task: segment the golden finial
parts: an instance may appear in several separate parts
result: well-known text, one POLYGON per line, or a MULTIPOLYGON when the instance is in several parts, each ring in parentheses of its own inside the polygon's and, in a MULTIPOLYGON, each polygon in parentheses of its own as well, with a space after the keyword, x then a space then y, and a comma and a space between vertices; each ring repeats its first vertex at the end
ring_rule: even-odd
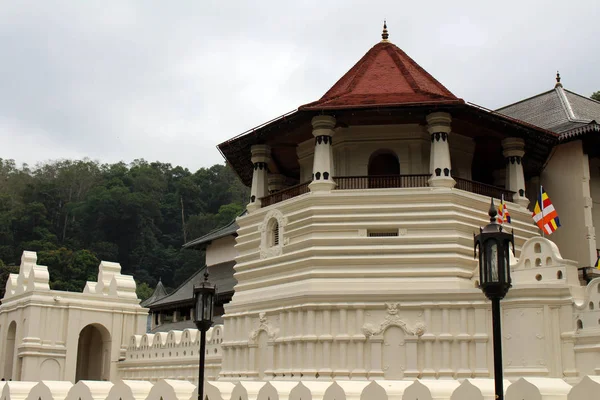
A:
POLYGON ((382 35, 382 42, 387 42, 389 36, 386 23, 386 20, 384 20, 383 31, 381 37, 382 35))
POLYGON ((556 76, 556 82, 555 87, 562 87, 560 74, 558 70, 556 76))

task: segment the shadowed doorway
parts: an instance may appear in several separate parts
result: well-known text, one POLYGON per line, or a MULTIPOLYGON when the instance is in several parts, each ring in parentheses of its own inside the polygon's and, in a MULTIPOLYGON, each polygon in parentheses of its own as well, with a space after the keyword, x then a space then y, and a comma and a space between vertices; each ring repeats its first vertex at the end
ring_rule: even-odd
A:
POLYGON ((106 381, 110 379, 110 353, 111 343, 110 334, 107 329, 100 325, 92 324, 82 329, 79 336, 77 357, 76 382, 80 380, 104 380, 106 381))

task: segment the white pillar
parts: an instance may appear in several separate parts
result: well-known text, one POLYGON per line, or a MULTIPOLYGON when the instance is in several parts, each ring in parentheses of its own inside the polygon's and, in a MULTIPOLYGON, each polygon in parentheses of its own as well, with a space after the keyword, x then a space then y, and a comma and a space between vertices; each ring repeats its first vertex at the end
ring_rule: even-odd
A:
POLYGON ((451 163, 448 139, 451 129, 451 118, 450 114, 443 112, 436 112, 427 115, 426 119, 428 124, 427 129, 431 136, 430 172, 431 176, 429 180, 429 185, 436 187, 454 187, 455 182, 451 175, 451 163))
POLYGON ((506 178, 505 189, 515 192, 513 199, 514 202, 524 207, 527 207, 529 203, 525 193, 525 182, 522 163, 522 158, 525 153, 524 149, 525 145, 524 140, 520 138, 509 137, 502 141, 503 150, 503 154, 506 159, 506 178))
POLYGON ((309 189, 314 192, 317 191, 329 191, 335 188, 336 185, 332 178, 334 171, 332 152, 332 138, 334 134, 334 128, 336 121, 334 117, 325 115, 321 115, 312 118, 313 134, 315 138, 315 147, 313 165, 313 172, 312 181, 309 185, 309 189))
POLYGON ((247 210, 251 212, 260 208, 261 206, 261 198, 268 195, 268 165, 270 158, 271 148, 267 145, 255 145, 251 147, 251 159, 253 166, 253 176, 252 181, 250 202, 247 206, 247 210))
POLYGON ((268 189, 269 193, 275 193, 282 190, 284 187, 285 180, 285 176, 280 174, 269 174, 268 179, 268 189))

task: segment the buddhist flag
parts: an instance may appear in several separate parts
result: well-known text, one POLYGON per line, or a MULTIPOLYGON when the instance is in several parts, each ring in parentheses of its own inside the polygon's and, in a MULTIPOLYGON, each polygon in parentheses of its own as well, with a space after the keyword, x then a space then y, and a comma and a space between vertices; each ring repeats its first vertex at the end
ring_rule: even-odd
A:
POLYGON ((600 256, 599 256, 595 264, 595 268, 600 270, 600 256))
POLYGON ((504 196, 502 195, 501 203, 498 207, 498 211, 497 218, 496 220, 498 224, 502 224, 505 222, 511 223, 511 219, 510 214, 508 211, 506 203, 504 201, 504 196))
POLYGON ((561 226, 559 220, 558 214, 543 187, 540 187, 540 195, 538 201, 537 201, 532 215, 535 222, 542 231, 546 234, 551 234, 561 226))

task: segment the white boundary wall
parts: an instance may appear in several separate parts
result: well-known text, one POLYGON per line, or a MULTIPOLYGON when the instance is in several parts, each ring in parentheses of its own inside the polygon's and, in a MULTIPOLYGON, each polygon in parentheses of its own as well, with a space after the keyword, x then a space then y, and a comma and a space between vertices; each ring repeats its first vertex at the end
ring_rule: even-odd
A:
MULTIPOLYGON (((494 381, 490 379, 467 379, 462 381, 450 380, 382 381, 308 381, 296 382, 284 381, 262 382, 205 382, 205 397, 209 400, 299 400, 303 399, 326 400, 344 400, 348 399, 375 400, 401 399, 406 400, 494 400, 494 381)), ((187 381, 162 380, 154 384, 144 381, 129 381, 125 380, 114 383, 97 381, 80 381, 74 385, 70 382, 58 381, 24 382, 0 382, 0 400, 102 400, 167 400, 197 400, 196 386, 187 381)), ((588 400, 597 399, 600 391, 600 376, 587 376, 575 385, 571 386, 560 379, 544 378, 522 378, 513 383, 505 381, 505 400, 537 399, 542 400, 588 400)))
MULTIPOLYGON (((154 334, 135 335, 131 337, 127 350, 126 359, 118 363, 118 376, 122 379, 132 379, 156 382, 162 379, 176 379, 197 382, 198 372, 200 337, 199 331, 195 329, 186 329, 182 331, 161 332, 154 334)), ((206 341, 205 378, 211 380, 217 379, 221 368, 221 361, 222 357, 221 344, 223 340, 223 325, 217 325, 207 330, 206 341)))

